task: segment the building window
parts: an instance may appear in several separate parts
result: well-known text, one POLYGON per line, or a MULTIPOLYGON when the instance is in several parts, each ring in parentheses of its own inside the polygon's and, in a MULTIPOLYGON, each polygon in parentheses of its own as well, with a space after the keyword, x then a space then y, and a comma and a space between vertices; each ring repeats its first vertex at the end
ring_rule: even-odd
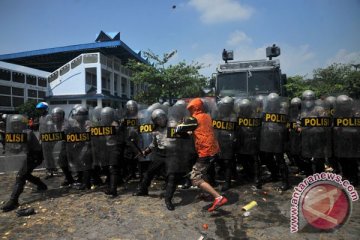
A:
POLYGON ((70 100, 69 99, 68 104, 81 104, 81 100, 70 100))
POLYGON ((0 86, 0 94, 12 95, 11 94, 11 87, 5 86, 0 86))
POLYGON ((24 89, 20 88, 12 87, 12 95, 20 96, 24 96, 24 89))
POLYGON ((64 75, 65 73, 69 72, 70 68, 70 66, 71 65, 67 64, 61 68, 60 71, 60 76, 64 75))
POLYGON ((48 78, 49 83, 50 83, 58 78, 58 71, 57 71, 53 73, 52 73, 48 78))
POLYGON ((97 88, 97 79, 96 68, 86 68, 85 71, 85 80, 86 84, 85 87, 86 93, 92 92, 96 92, 97 88))
POLYGON ((37 96, 37 91, 35 90, 28 89, 28 97, 32 98, 36 98, 37 96))
POLYGON ((24 102, 24 98, 14 97, 12 97, 13 105, 13 107, 17 107, 23 104, 24 102))
POLYGON ((32 85, 36 85, 36 77, 31 75, 26 75, 26 83, 32 85))
POLYGON ((114 63, 114 70, 119 71, 120 71, 120 65, 116 60, 114 63))
POLYGON ((131 80, 130 85, 130 93, 131 97, 133 97, 135 93, 135 87, 133 82, 131 80))
POLYGON ((126 94, 127 92, 127 79, 123 77, 122 76, 121 81, 122 94, 126 94))
POLYGON ((50 100, 50 105, 60 105, 67 104, 67 101, 63 101, 53 100, 51 102, 50 100))
POLYGON ((11 72, 8 70, 4 69, 0 69, 0 80, 10 81, 11 79, 11 72))
POLYGON ((6 106, 11 107, 11 97, 9 96, 1 96, 0 94, 0 106, 6 106))
POLYGON ((38 86, 45 87, 47 87, 47 80, 48 79, 39 77, 38 80, 38 86))
POLYGON ((87 106, 90 107, 96 107, 97 105, 97 100, 87 100, 86 103, 87 106))
POLYGON ((46 95, 47 94, 43 91, 38 91, 38 98, 44 99, 46 95))
POLYGON ((12 73, 12 78, 13 82, 15 82, 24 83, 25 81, 25 75, 23 73, 13 72, 12 73))
POLYGON ((98 54, 86 54, 84 55, 83 56, 83 62, 86 63, 97 63, 98 61, 98 54))
POLYGON ((71 67, 72 69, 78 66, 82 63, 82 56, 80 56, 78 57, 71 62, 71 67))

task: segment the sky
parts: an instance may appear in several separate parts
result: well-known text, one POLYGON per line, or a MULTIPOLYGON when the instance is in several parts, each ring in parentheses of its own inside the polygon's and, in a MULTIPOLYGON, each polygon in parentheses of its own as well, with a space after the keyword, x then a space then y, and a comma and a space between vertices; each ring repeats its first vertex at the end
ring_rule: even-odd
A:
POLYGON ((151 51, 161 56, 173 50, 177 50, 177 54, 172 58, 170 63, 175 64, 182 60, 187 63, 198 62, 205 66, 200 72, 209 78, 216 68, 222 61, 221 54, 223 49, 234 50, 234 60, 244 61, 266 58, 265 48, 273 44, 278 45, 281 49, 280 61, 282 72, 290 76, 299 75, 311 78, 314 69, 327 67, 333 63, 343 63, 360 64, 360 0, 216 0, 72 0, 0 0, 0 54, 14 53, 48 48, 90 43, 95 41, 97 35, 101 30, 105 32, 120 32, 122 41, 135 51, 151 51))

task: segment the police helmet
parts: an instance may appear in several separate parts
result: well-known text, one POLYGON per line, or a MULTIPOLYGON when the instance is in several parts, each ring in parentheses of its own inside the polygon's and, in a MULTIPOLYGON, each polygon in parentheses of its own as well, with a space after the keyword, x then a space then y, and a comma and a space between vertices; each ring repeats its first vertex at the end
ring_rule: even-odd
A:
POLYGON ((106 107, 102 109, 100 114, 101 124, 105 126, 110 125, 111 125, 111 124, 115 119, 114 120, 115 113, 113 108, 109 107, 106 107))
POLYGON ((86 108, 83 106, 78 106, 77 108, 73 110, 73 117, 76 121, 81 122, 83 122, 87 120, 88 118, 88 112, 87 108, 86 108))
POLYGON ((63 121, 65 114, 64 110, 60 107, 56 107, 51 111, 51 115, 54 122, 59 122, 63 121))
POLYGON ((165 127, 167 122, 167 116, 165 112, 161 109, 156 109, 152 112, 151 117, 153 122, 161 127, 165 127))
POLYGON ((310 90, 305 90, 302 94, 303 101, 304 100, 315 100, 315 95, 314 91, 310 90))
POLYGON ((136 101, 132 100, 128 100, 130 101, 127 101, 126 106, 125 104, 126 110, 130 113, 134 113, 136 112, 137 114, 138 109, 138 105, 136 101))
POLYGON ((292 97, 290 104, 292 106, 300 106, 301 104, 301 99, 297 97, 293 98, 292 97))

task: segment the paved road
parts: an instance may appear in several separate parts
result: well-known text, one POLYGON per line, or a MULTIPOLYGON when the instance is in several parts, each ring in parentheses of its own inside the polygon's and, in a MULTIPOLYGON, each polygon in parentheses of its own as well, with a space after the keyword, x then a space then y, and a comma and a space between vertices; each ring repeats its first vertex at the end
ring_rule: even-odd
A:
MULTIPOLYGON (((279 183, 267 183, 261 191, 253 190, 251 184, 244 183, 230 190, 226 194, 230 202, 212 214, 205 211, 211 203, 200 198, 200 189, 178 190, 175 195, 174 201, 176 209, 172 212, 165 209, 161 188, 162 183, 158 181, 154 182, 150 190, 150 197, 134 197, 130 194, 136 189, 137 181, 118 188, 120 194, 117 198, 111 199, 104 195, 102 187, 87 191, 79 191, 69 188, 58 188, 63 177, 55 177, 44 181, 49 185, 49 191, 42 193, 33 193, 29 183, 20 199, 21 207, 32 206, 38 214, 26 217, 17 217, 15 212, 0 213, 0 239, 7 239, 147 239, 195 239, 243 239, 359 239, 360 233, 360 206, 359 201, 354 202, 352 216, 346 224, 335 232, 325 233, 320 233, 308 227, 297 233, 291 234, 289 230, 290 202, 292 191, 279 192, 275 189, 279 183), (244 217, 241 207, 253 200, 257 201, 259 205, 250 210, 250 216, 244 217), (203 224, 208 224, 208 229, 203 228, 203 224)), ((0 174, 0 202, 7 200, 15 179, 15 173, 0 174)), ((296 184, 302 179, 292 174, 291 178, 292 184, 296 184)), ((38 171, 34 174, 43 178, 46 174, 42 171, 38 171)))

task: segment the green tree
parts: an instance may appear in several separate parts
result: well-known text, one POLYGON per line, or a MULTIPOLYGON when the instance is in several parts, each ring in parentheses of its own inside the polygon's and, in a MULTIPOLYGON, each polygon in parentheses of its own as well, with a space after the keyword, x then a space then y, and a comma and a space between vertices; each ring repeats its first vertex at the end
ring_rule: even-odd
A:
POLYGON ((354 70, 349 73, 345 80, 344 87, 345 92, 349 94, 349 96, 356 99, 360 99, 360 71, 354 70))
POLYGON ((300 97, 303 91, 306 91, 304 90, 308 89, 308 84, 304 77, 299 75, 295 75, 297 76, 289 77, 288 76, 287 83, 287 84, 285 85, 287 92, 289 98, 300 97))
POLYGON ((36 109, 37 102, 34 100, 29 100, 23 104, 19 106, 18 106, 16 110, 21 114, 23 114, 27 116, 29 118, 36 118, 40 117, 40 111, 36 109))
POLYGON ((340 94, 346 94, 354 98, 360 98, 360 71, 358 71, 349 64, 341 64, 335 63, 325 68, 318 68, 313 71, 313 79, 305 79, 301 76, 297 76, 289 77, 286 86, 287 91, 290 98, 299 97, 304 90, 309 89, 315 92, 317 97, 329 96, 330 95, 336 96, 340 94))
POLYGON ((143 54, 154 64, 151 65, 138 62, 134 60, 130 60, 126 66, 132 71, 132 81, 137 84, 145 84, 146 88, 145 90, 139 92, 135 97, 137 101, 149 104, 156 102, 161 98, 166 99, 170 101, 175 98, 200 96, 204 94, 202 90, 206 85, 206 78, 199 73, 199 71, 202 67, 202 65, 198 63, 187 64, 184 60, 175 65, 168 65, 169 60, 176 54, 176 51, 166 53, 161 57, 150 51, 143 54))

